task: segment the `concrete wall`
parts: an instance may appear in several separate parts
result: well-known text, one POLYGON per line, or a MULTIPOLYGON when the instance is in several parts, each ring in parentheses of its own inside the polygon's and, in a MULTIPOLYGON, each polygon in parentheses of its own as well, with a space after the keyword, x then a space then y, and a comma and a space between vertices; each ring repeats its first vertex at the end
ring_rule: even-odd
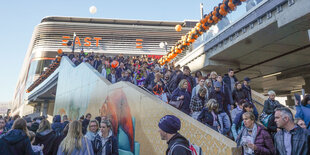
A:
POLYGON ((76 67, 65 57, 61 62, 55 103, 54 114, 67 114, 70 119, 75 119, 84 114, 89 112, 94 116, 107 116, 113 119, 120 126, 127 126, 131 120, 127 118, 135 117, 135 133, 133 133, 135 140, 139 142, 141 146, 140 151, 142 155, 147 154, 156 154, 160 155, 164 154, 167 147, 166 142, 161 140, 158 131, 158 121, 165 115, 170 114, 175 115, 181 119, 182 127, 180 133, 186 137, 192 142, 202 147, 204 154, 222 154, 224 155, 241 154, 241 149, 236 149, 236 143, 202 124, 160 100, 154 96, 149 94, 132 84, 125 82, 120 82, 112 85, 110 82, 100 76, 100 74, 87 64, 82 64, 76 67))

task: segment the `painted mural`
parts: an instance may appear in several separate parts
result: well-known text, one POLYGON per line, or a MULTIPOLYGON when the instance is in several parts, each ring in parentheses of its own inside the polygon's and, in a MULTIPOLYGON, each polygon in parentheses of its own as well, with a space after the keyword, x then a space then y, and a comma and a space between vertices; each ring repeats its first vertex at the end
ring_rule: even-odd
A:
POLYGON ((88 64, 83 63, 78 66, 74 66, 68 58, 64 57, 59 68, 59 75, 58 79, 54 110, 54 114, 68 115, 69 119, 74 120, 87 113, 91 113, 93 117, 102 116, 109 118, 112 124, 114 134, 117 135, 119 143, 119 155, 128 155, 149 154, 159 155, 164 154, 167 147, 167 143, 161 140, 158 131, 158 122, 163 115, 171 114, 179 117, 182 123, 182 127, 180 133, 190 140, 193 143, 202 147, 204 154, 236 155, 241 153, 241 149, 236 148, 236 143, 209 128, 171 106, 163 102, 156 97, 147 93, 131 83, 123 82, 112 84, 104 78, 88 64))
POLYGON ((130 151, 134 153, 134 131, 132 117, 126 96, 122 89, 116 89, 108 96, 106 98, 104 102, 101 107, 100 112, 101 117, 107 117, 111 122, 113 127, 113 131, 114 135, 119 135, 119 131, 122 130, 128 137, 130 145, 130 151))

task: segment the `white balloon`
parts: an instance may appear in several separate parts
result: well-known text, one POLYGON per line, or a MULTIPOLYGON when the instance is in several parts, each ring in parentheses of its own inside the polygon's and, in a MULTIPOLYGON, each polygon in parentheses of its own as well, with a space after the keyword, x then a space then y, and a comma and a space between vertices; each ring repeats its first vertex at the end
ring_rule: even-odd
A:
POLYGON ((91 6, 89 9, 89 11, 91 14, 95 14, 97 12, 97 8, 95 6, 91 6))

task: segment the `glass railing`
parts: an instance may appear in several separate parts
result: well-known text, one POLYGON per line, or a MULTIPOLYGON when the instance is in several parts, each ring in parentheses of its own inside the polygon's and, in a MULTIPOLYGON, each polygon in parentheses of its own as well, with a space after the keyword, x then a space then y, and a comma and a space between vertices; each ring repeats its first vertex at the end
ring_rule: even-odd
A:
MULTIPOLYGON (((269 0, 247 0, 246 2, 242 2, 242 4, 241 5, 236 7, 236 10, 230 13, 228 13, 226 17, 225 17, 215 25, 211 27, 210 28, 210 29, 197 39, 193 44, 193 49, 195 49, 201 45, 209 41, 218 34, 222 32, 225 28, 230 26, 233 23, 237 21, 247 14, 247 13, 251 11, 252 9, 253 8, 261 3, 268 1, 269 0)), ((212 10, 207 10, 203 13, 207 14, 212 10)), ((216 0, 218 4, 222 2, 222 0, 216 0)))

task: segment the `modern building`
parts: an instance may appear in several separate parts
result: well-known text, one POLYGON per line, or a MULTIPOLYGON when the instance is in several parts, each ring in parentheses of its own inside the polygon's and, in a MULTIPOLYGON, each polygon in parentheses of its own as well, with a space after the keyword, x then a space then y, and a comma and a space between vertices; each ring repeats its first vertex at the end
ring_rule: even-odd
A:
MULTIPOLYGON (((44 106, 39 102, 33 103, 28 101, 25 91, 40 75, 43 71, 55 58, 58 49, 62 49, 65 53, 72 52, 72 46, 67 45, 68 41, 73 41, 74 35, 76 35, 75 40, 74 52, 79 52, 83 50, 87 52, 101 53, 109 55, 121 54, 130 55, 153 55, 153 56, 165 54, 168 49, 183 35, 192 28, 197 21, 185 21, 181 22, 169 21, 126 20, 118 19, 76 18, 78 17, 45 17, 35 28, 31 39, 29 45, 20 74, 12 101, 12 115, 17 114, 24 115, 36 112, 42 112, 44 106), (174 27, 178 24, 183 26, 182 32, 176 32, 174 27), (162 42, 166 44, 166 48, 162 48, 158 45, 162 42)), ((41 99, 42 103, 47 101, 52 102, 50 98, 41 99)))

